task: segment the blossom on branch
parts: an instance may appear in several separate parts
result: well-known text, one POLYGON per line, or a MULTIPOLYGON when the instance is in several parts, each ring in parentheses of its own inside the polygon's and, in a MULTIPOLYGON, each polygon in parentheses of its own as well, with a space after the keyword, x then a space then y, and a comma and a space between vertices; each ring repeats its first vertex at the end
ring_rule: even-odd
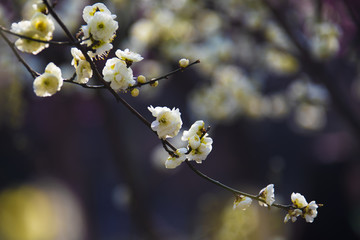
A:
POLYGON ((248 197, 241 195, 236 195, 236 197, 233 205, 233 209, 237 209, 246 210, 249 206, 250 208, 251 202, 252 204, 252 199, 248 197))
POLYGON ((82 16, 85 22, 88 23, 90 19, 94 16, 96 12, 102 12, 109 15, 114 19, 116 18, 116 15, 111 15, 111 13, 106 6, 102 3, 96 3, 91 6, 86 6, 83 10, 83 14, 82 16))
POLYGON ((73 59, 71 63, 75 68, 76 70, 76 82, 83 84, 87 83, 92 76, 93 75, 93 71, 92 70, 89 62, 87 61, 86 60, 84 56, 80 50, 76 48, 71 48, 71 53, 73 57, 73 59))
POLYGON ((53 62, 49 63, 45 69, 45 72, 36 78, 33 83, 33 86, 35 94, 40 97, 46 97, 51 96, 61 89, 62 85, 63 85, 63 81, 60 68, 55 65, 53 62))
POLYGON ((202 120, 198 120, 192 125, 188 131, 184 131, 181 140, 184 141, 188 141, 190 149, 191 149, 187 156, 189 160, 193 160, 197 162, 197 163, 201 163, 204 159, 205 160, 208 155, 212 150, 212 145, 213 141, 212 138, 208 137, 208 135, 204 127, 204 123, 202 120))
POLYGON ((133 72, 131 68, 127 68, 126 63, 118 58, 114 57, 115 58, 108 59, 102 72, 104 76, 104 81, 111 82, 110 87, 116 91, 120 91, 121 90, 125 91, 128 87, 133 85, 137 82, 133 79, 133 72))
POLYGON ((169 156, 167 160, 165 162, 165 167, 169 169, 171 169, 175 168, 181 164, 182 162, 186 160, 186 156, 187 148, 180 148, 175 151, 176 156, 169 156))
POLYGON ((140 54, 133 52, 129 51, 129 49, 126 49, 123 51, 119 49, 114 53, 120 59, 126 62, 128 68, 129 67, 131 66, 133 62, 138 62, 142 60, 143 60, 143 58, 140 54))
POLYGON ((266 207, 270 206, 274 203, 275 199, 274 192, 274 184, 269 184, 269 185, 262 189, 259 193, 259 197, 265 201, 265 202, 266 203, 259 201, 259 205, 262 206, 266 207))
MULTIPOLYGON (((45 41, 49 41, 52 39, 54 30, 54 23, 50 18, 42 13, 38 12, 33 15, 30 21, 21 21, 18 23, 13 23, 11 26, 11 31, 17 34, 23 35, 23 36, 31 38, 45 41)), ((49 46, 49 44, 28 39, 24 38, 20 38, 15 42, 15 46, 21 51, 34 54, 34 56, 49 46)))
POLYGON ((293 203, 293 208, 289 210, 284 220, 285 224, 288 220, 290 220, 291 218, 292 222, 295 222, 297 217, 301 215, 304 219, 305 217, 306 222, 312 223, 315 218, 316 218, 317 214, 317 208, 320 206, 314 201, 312 201, 308 204, 304 196, 299 193, 292 193, 291 198, 291 199, 293 203))
POLYGON ((83 11, 83 18, 87 25, 82 26, 81 29, 84 35, 82 39, 84 40, 82 44, 85 44, 93 50, 88 52, 91 57, 102 56, 112 49, 112 42, 115 36, 116 31, 118 28, 118 22, 114 20, 117 16, 112 14, 111 13, 106 7, 106 6, 100 3, 85 7, 83 11))
POLYGON ((152 130, 156 131, 158 136, 160 139, 171 138, 176 136, 180 130, 182 125, 182 121, 180 116, 181 114, 178 108, 173 108, 171 111, 169 108, 165 107, 157 107, 149 106, 148 109, 156 119, 156 120, 151 123, 151 126, 152 130))

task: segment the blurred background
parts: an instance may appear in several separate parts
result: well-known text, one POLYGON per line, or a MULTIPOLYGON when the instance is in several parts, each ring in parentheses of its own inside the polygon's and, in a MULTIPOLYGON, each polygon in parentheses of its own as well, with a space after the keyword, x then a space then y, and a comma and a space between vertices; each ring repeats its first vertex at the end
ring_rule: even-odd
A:
MULTIPOLYGON (((0 240, 31 240, 200 239, 269 239, 274 240, 299 239, 360 239, 360 63, 359 59, 360 25, 360 2, 355 0, 280 0, 276 1, 264 0, 113 0, 102 1, 117 18, 119 28, 109 57, 113 56, 116 49, 130 49, 141 54, 145 59, 133 66, 135 76, 142 74, 151 79, 177 68, 177 61, 184 56, 192 61, 200 59, 201 63, 158 83, 158 87, 142 87, 138 98, 122 94, 127 101, 150 121, 153 119, 146 106, 164 106, 180 108, 185 130, 196 120, 203 119, 211 128, 210 135, 214 140, 213 151, 198 169, 210 176, 232 187, 255 194, 269 183, 275 184, 275 196, 279 203, 289 204, 291 192, 300 192, 310 201, 324 204, 314 222, 310 224, 301 219, 294 223, 282 223, 286 212, 276 209, 267 210, 254 203, 247 211, 232 211, 234 195, 198 177, 184 164, 173 170, 165 169, 164 165, 167 155, 154 134, 105 90, 97 91, 65 83, 61 91, 48 98, 35 97, 32 87, 33 80, 1 38, 0 45, 0 240)), ((21 54, 35 70, 42 73, 48 62, 56 63, 68 79, 72 74, 70 47, 51 46, 36 56, 21 54)), ((83 22, 82 9, 96 1, 72 0, 58 0, 55 10, 75 36, 83 22)), ((2 26, 10 29, 11 23, 31 18, 33 1, 2 0, 0 6, 0 21, 2 26)), ((66 40, 58 25, 53 40, 66 40)), ((174 146, 181 147, 180 139, 173 139, 174 146)), ((100 68, 105 64, 103 60, 97 62, 100 68)))

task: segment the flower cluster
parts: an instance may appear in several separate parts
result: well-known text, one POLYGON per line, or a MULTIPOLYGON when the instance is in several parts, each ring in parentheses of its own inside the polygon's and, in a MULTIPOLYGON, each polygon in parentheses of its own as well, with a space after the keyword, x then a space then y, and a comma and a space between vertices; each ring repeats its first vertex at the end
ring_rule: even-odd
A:
POLYGON ((289 221, 291 219, 292 223, 296 221, 298 216, 305 218, 306 222, 312 223, 316 217, 317 215, 317 208, 320 206, 314 201, 309 202, 308 204, 304 196, 299 193, 292 193, 291 198, 293 205, 293 206, 288 212, 284 219, 285 223, 289 221))
POLYGON ((48 16, 39 11, 43 8, 38 7, 35 13, 30 20, 24 20, 17 23, 13 23, 11 26, 11 31, 17 34, 27 37, 28 38, 20 38, 15 42, 15 46, 21 51, 34 54, 34 56, 49 46, 50 44, 30 39, 35 39, 45 41, 49 41, 52 39, 54 30, 55 28, 53 20, 48 16))
POLYGON ((118 28, 118 22, 114 20, 117 16, 112 14, 103 3, 97 3, 91 6, 86 6, 83 11, 83 18, 87 25, 83 25, 81 29, 83 34, 83 43, 90 47, 92 51, 87 52, 91 57, 102 56, 112 49, 112 42, 115 36, 116 31, 118 28))
POLYGON ((51 96, 61 89, 62 85, 63 85, 63 81, 60 68, 55 65, 55 64, 51 62, 45 67, 45 72, 36 78, 33 83, 33 86, 35 94, 40 97, 46 97, 51 96))
MULTIPOLYGON (((192 160, 198 163, 202 163, 206 158, 212 149, 212 144, 213 140, 208 135, 204 127, 204 123, 201 119, 192 125, 189 130, 183 132, 181 140, 189 142, 187 148, 183 148, 177 149, 174 153, 169 156, 165 163, 166 168, 174 168, 178 166, 187 159, 190 161, 192 160)), ((156 119, 156 120, 151 123, 151 128, 156 131, 159 138, 163 139, 175 137, 179 132, 182 125, 181 114, 178 109, 173 108, 172 110, 166 107, 157 107, 149 106, 148 109, 156 119)))
POLYGON ((213 140, 209 137, 208 136, 204 127, 204 122, 201 120, 197 120, 191 127, 188 131, 184 131, 182 136, 181 139, 183 141, 188 141, 189 147, 189 154, 187 155, 188 159, 189 160, 193 160, 199 163, 206 159, 207 155, 211 152, 213 140))
MULTIPOLYGON (((316 202, 312 201, 308 204, 304 196, 299 193, 292 193, 291 198, 293 205, 289 207, 285 207, 289 210, 284 219, 285 223, 289 221, 295 222, 299 216, 305 218, 306 222, 312 223, 317 215, 317 208, 322 204, 316 204, 316 202)), ((260 191, 258 196, 251 197, 262 201, 259 201, 260 206, 268 207, 272 206, 275 201, 274 188, 274 184, 270 184, 264 188, 260 191)), ((236 195, 235 200, 233 204, 233 209, 240 209, 245 210, 252 204, 252 198, 248 197, 241 195, 236 195)))
MULTIPOLYGON (((116 57, 107 60, 104 68, 102 72, 104 76, 104 80, 110 83, 111 88, 117 91, 125 91, 136 83, 133 76, 133 72, 130 67, 133 62, 140 62, 143 58, 139 54, 129 51, 129 49, 125 49, 125 51, 118 49, 115 53, 116 57)), ((132 96, 136 96, 139 94, 138 89, 134 88, 136 92, 132 91, 132 96)))

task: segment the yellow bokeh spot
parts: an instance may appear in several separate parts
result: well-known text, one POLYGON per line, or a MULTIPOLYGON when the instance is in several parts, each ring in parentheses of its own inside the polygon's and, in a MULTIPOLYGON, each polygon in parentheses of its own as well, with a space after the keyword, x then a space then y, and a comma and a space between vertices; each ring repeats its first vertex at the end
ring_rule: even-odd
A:
POLYGON ((56 235, 56 230, 54 218, 54 213, 51 205, 50 200, 46 194, 37 188, 29 186, 23 186, 19 188, 7 190, 0 194, 0 238, 4 240, 47 240, 54 239, 56 235))

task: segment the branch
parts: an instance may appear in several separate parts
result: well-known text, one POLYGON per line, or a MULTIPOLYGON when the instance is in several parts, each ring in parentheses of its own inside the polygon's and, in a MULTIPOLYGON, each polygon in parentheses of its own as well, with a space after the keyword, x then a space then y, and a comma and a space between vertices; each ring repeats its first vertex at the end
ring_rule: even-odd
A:
POLYGON ((168 79, 169 76, 173 75, 178 72, 183 71, 188 68, 196 64, 200 63, 200 60, 197 60, 191 63, 186 67, 185 68, 181 68, 181 67, 166 74, 162 76, 156 78, 150 79, 152 80, 144 83, 138 83, 128 88, 128 90, 130 90, 134 88, 143 86, 144 85, 151 84, 157 81, 165 79, 168 79))
POLYGON ((19 34, 15 33, 4 27, 0 25, 0 30, 15 36, 29 40, 42 43, 58 45, 74 45, 70 42, 66 42, 54 41, 50 40, 50 41, 38 39, 34 38, 19 34))
POLYGON ((32 76, 34 78, 38 77, 40 74, 38 73, 30 67, 20 55, 17 51, 14 45, 5 35, 1 30, 0 33, 0 34, 9 46, 17 58, 24 66, 27 70, 32 76))
POLYGON ((76 43, 77 41, 74 37, 70 32, 63 22, 61 20, 54 10, 53 9, 52 5, 51 7, 47 0, 43 0, 43 3, 46 5, 49 12, 58 23, 65 33, 72 43, 76 43))
MULTIPOLYGON (((237 190, 226 185, 204 174, 198 170, 187 160, 185 160, 186 163, 192 171, 196 173, 197 175, 214 184, 224 189, 233 193, 233 194, 237 194, 245 196, 257 201, 259 201, 265 203, 266 203, 265 200, 261 199, 258 195, 253 195, 237 190)), ((290 205, 283 205, 274 203, 274 204, 270 205, 281 209, 282 209, 286 211, 290 210, 293 207, 290 205)))

